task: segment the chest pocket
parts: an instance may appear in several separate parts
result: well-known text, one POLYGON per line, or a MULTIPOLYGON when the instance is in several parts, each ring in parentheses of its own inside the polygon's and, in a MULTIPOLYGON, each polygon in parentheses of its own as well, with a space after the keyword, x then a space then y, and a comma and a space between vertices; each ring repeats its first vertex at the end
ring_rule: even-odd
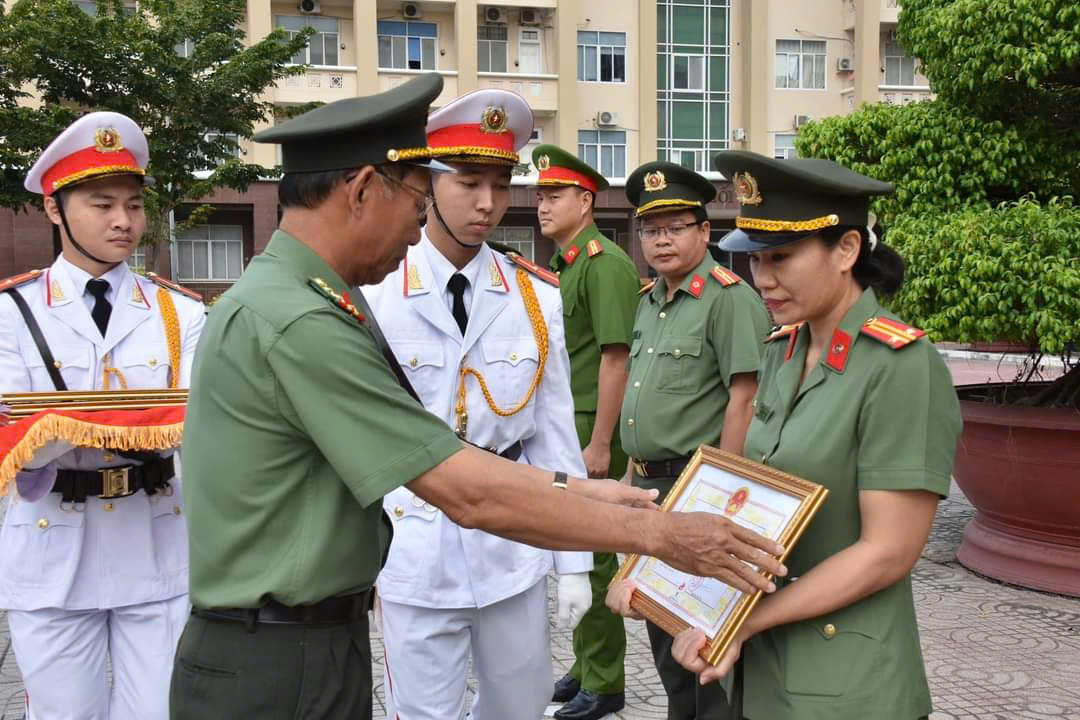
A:
POLYGON ((485 377, 489 389, 498 405, 504 408, 512 407, 521 401, 531 385, 539 363, 539 354, 535 339, 531 335, 522 337, 486 337, 478 341, 485 368, 477 368, 485 377))
MULTIPOLYGON (((69 345, 50 342, 49 346, 62 378, 69 389, 94 386, 88 381, 91 365, 91 357, 92 347, 85 341, 80 340, 69 345)), ((55 387, 37 347, 31 344, 29 353, 23 357, 31 377, 33 391, 53 391, 55 387)))
POLYGON ((786 689, 791 694, 821 696, 855 696, 861 693, 872 692, 883 677, 894 677, 900 668, 888 668, 886 648, 881 640, 880 626, 870 603, 864 601, 820 617, 784 626, 785 641, 783 647, 784 673, 786 689))
POLYGON ((703 343, 701 336, 667 336, 657 342, 657 371, 659 375, 656 388, 658 392, 681 394, 691 394, 697 392, 703 343))
MULTIPOLYGON (((112 365, 121 371, 129 387, 138 387, 151 388, 168 387, 171 377, 170 357, 167 345, 158 343, 142 345, 134 343, 120 350, 113 350, 112 365)), ((114 382, 111 387, 117 390, 118 384, 114 382)))
POLYGON ((438 380, 440 374, 445 364, 445 354, 443 346, 436 342, 411 341, 401 342, 391 340, 394 353, 413 385, 424 389, 432 387, 438 380))

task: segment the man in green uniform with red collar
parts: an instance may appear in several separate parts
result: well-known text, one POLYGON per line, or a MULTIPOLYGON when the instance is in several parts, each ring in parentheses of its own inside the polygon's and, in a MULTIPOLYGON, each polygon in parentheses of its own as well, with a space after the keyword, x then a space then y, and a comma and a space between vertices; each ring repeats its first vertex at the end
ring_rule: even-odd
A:
MULTIPOLYGON (((553 240, 558 248, 550 267, 559 274, 577 429, 589 477, 622 477, 628 461, 615 432, 626 382, 626 366, 640 281, 636 268, 625 252, 600 232, 592 219, 596 193, 609 188, 606 180, 590 166, 555 145, 540 145, 533 151, 533 163, 540 171, 538 183, 538 215, 542 233, 553 240)), ((567 675, 556 683, 553 701, 569 703, 554 714, 557 720, 594 720, 623 707, 625 638, 623 621, 605 606, 606 589, 619 565, 614 553, 594 554, 594 568, 590 575, 594 602, 573 633, 576 662, 567 675)))
MULTIPOLYGON (((681 166, 665 162, 650 162, 635 170, 627 180, 626 192, 639 220, 639 233, 645 258, 660 277, 645 289, 636 316, 620 429, 622 443, 634 463, 633 485, 658 489, 663 498, 701 443, 741 455, 750 420, 763 339, 769 330, 769 318, 760 297, 741 278, 717 263, 708 252, 709 228, 705 207, 717 194, 709 180, 681 166)), ((672 637, 655 624, 646 624, 657 668, 668 696, 668 720, 741 720, 738 698, 729 696, 722 685, 700 686, 694 676, 676 663, 671 654, 672 637)))

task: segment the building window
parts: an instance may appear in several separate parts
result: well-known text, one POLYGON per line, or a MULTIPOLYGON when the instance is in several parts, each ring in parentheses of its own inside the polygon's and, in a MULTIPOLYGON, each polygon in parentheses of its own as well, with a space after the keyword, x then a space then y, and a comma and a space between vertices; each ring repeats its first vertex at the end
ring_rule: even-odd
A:
POLYGON ((626 81, 625 65, 626 51, 626 34, 618 32, 601 32, 579 31, 577 50, 577 77, 578 81, 595 82, 622 83, 626 81))
MULTIPOLYGON (((75 0, 74 4, 86 14, 95 18, 98 14, 98 0, 75 0)), ((134 2, 123 6, 121 11, 123 15, 130 16, 135 14, 136 8, 134 2)), ((106 3, 106 13, 111 7, 111 3, 106 3)))
POLYGON ((791 133, 776 133, 774 136, 774 158, 779 159, 787 159, 797 157, 797 153, 795 147, 795 134, 791 133))
POLYGON ((174 47, 177 55, 182 58, 190 58, 194 52, 194 42, 188 38, 174 47))
POLYGON ((534 234, 532 227, 495 227, 489 239, 508 246, 523 257, 531 261, 535 259, 534 234))
POLYGON ((177 233, 176 239, 178 266, 176 270, 176 276, 179 281, 233 281, 239 278, 243 269, 242 262, 243 235, 241 225, 200 225, 177 233))
POLYGON ((277 27, 284 29, 290 40, 307 27, 312 27, 317 31, 311 36, 308 46, 292 57, 290 64, 308 64, 324 66, 337 66, 339 62, 338 50, 340 42, 338 19, 329 17, 276 16, 277 27))
POLYGON ((784 40, 776 41, 775 87, 791 89, 825 89, 826 41, 784 40))
MULTIPOLYGON (((205 135, 206 141, 218 141, 226 143, 228 146, 226 149, 230 157, 235 158, 239 158, 244 153, 239 146, 239 136, 234 133, 228 133, 210 132, 205 135)), ((208 161, 202 170, 213 170, 218 164, 228 158, 224 158, 213 165, 208 161)))
POLYGON ((532 154, 536 147, 543 143, 543 137, 542 128, 538 128, 534 127, 528 142, 519 153, 519 163, 514 170, 514 174, 519 175, 529 175, 537 172, 535 168, 532 164, 532 154))
POLYGON ((127 263, 131 270, 140 274, 145 274, 147 270, 146 265, 146 247, 140 244, 127 259, 127 263))
POLYGON ((609 178, 626 176, 626 131, 594 131, 578 130, 578 157, 602 175, 609 178))
POLYGON ((729 144, 730 84, 730 0, 701 0, 691 3, 686 0, 657 0, 657 141, 658 159, 674 162, 699 172, 712 171, 711 158, 716 152, 727 149, 729 144))
POLYGON ((522 28, 519 33, 518 54, 518 72, 525 74, 539 74, 543 72, 543 66, 541 52, 540 30, 522 28))
POLYGON ((903 48, 891 33, 884 45, 884 84, 895 86, 915 86, 916 60, 912 57, 908 56, 903 48))
MULTIPOLYGON (((493 25, 479 25, 477 30, 478 34, 478 72, 507 72, 507 55, 508 51, 507 28, 506 24, 495 24, 493 25)), ((382 62, 380 57, 380 66, 382 62)))
POLYGON ((436 70, 437 24, 431 23, 379 20, 377 24, 378 42, 378 67, 386 69, 436 70))

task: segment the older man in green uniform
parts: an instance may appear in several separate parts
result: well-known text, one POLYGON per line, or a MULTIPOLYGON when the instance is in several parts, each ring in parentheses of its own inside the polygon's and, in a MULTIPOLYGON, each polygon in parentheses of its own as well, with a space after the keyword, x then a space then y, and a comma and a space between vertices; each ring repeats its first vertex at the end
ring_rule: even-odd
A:
POLYGON ((600 503, 646 504, 643 494, 612 481, 584 480, 516 464, 463 444, 446 424, 423 409, 394 374, 399 365, 360 296, 350 299, 347 288, 379 281, 400 263, 430 205, 429 168, 408 163, 427 161, 425 125, 428 106, 443 88, 441 76, 429 73, 382 95, 336 101, 262 133, 256 140, 282 144, 281 223, 268 246, 212 310, 196 355, 186 420, 184 493, 188 508, 192 613, 178 648, 170 696, 172 718, 371 718, 371 653, 366 614, 392 532, 382 510, 381 496, 403 484, 459 524, 558 549, 621 550, 656 555, 697 574, 713 575, 745 587, 774 587, 742 565, 740 558, 770 571, 783 569, 769 554, 781 551, 775 544, 712 516, 671 514, 600 503))
MULTIPOLYGON (((592 219, 596 193, 609 188, 606 179, 581 160, 554 145, 537 146, 532 159, 538 170, 538 216, 543 234, 553 240, 558 248, 550 267, 559 274, 577 429, 589 477, 622 477, 628 463, 615 432, 626 382, 626 366, 640 281, 636 268, 625 252, 600 232, 592 219)), ((604 600, 607 588, 619 566, 616 555, 609 553, 594 554, 594 568, 590 576, 594 602, 572 635, 576 660, 567 675, 556 683, 553 701, 569 703, 555 713, 556 720, 594 720, 624 707, 624 661, 626 642, 623 621, 606 607, 604 600)))
MULTIPOLYGON (((762 341, 769 329, 769 318, 760 298, 742 279, 716 262, 707 251, 709 228, 705 207, 717 194, 711 182, 686 168, 665 161, 643 164, 628 177, 625 194, 636 208, 644 256, 660 277, 646 289, 637 313, 620 428, 623 446, 632 457, 635 486, 658 489, 663 497, 699 445, 706 444, 740 454, 751 417, 762 341)), ((740 720, 738 698, 729 698, 721 685, 702 686, 671 658, 672 637, 650 622, 647 627, 656 665, 668 695, 668 720, 740 720)))

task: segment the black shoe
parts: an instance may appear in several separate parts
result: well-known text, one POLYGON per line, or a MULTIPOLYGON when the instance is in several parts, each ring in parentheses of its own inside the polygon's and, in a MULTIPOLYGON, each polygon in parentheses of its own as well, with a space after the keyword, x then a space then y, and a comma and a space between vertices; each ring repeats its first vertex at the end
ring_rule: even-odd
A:
POLYGON ((566 703, 573 699, 578 693, 580 689, 580 681, 568 674, 555 682, 552 702, 557 703, 566 703))
POLYGON ((555 720, 598 720, 610 713, 616 712, 624 708, 625 701, 623 693, 609 694, 598 694, 582 689, 574 698, 554 714, 555 720))

